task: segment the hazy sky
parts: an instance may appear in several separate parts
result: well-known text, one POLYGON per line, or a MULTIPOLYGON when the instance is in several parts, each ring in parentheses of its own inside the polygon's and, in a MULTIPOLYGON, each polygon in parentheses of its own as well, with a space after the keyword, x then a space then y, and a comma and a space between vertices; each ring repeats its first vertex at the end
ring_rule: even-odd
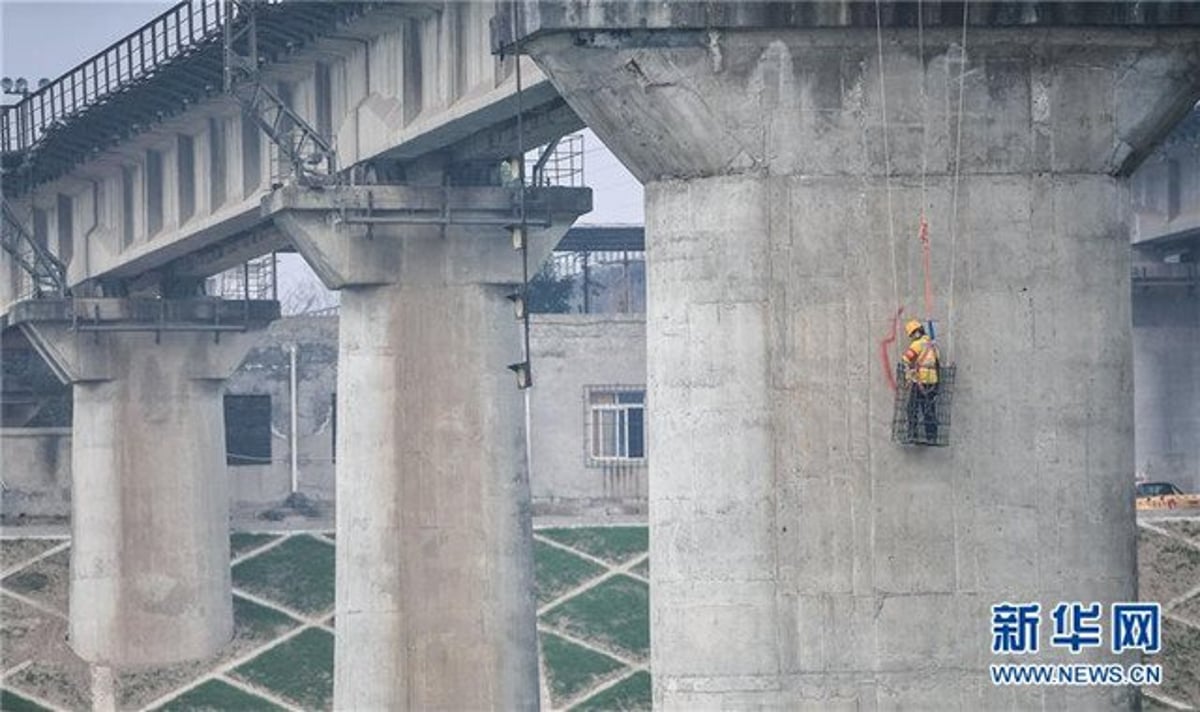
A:
MULTIPOLYGON (((167 2, 111 2, 96 0, 91 2, 42 0, 37 2, 0 0, 0 75, 8 77, 25 77, 33 87, 41 77, 54 79, 144 24, 173 5, 167 2)), ((582 223, 643 223, 642 189, 637 182, 590 131, 585 131, 585 181, 594 191, 594 211, 580 219, 582 223)), ((5 96, 6 103, 16 97, 5 96)))

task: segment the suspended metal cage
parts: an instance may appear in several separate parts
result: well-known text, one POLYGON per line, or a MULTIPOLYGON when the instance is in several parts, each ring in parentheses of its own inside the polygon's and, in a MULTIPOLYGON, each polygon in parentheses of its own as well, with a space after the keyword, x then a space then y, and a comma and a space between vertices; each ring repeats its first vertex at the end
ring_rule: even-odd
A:
POLYGON ((897 385, 892 426, 892 438, 897 444, 944 447, 950 444, 952 400, 955 385, 956 367, 952 365, 940 365, 938 371, 938 382, 935 387, 919 387, 906 382, 904 364, 896 365, 896 381, 897 385))

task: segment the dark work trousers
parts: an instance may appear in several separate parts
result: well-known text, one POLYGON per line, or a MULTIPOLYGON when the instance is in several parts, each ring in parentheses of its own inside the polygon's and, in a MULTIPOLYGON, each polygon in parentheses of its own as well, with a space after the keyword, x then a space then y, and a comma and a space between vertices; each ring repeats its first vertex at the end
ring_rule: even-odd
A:
POLYGON ((937 444, 938 426, 936 402, 938 391, 938 384, 932 384, 924 385, 913 383, 910 387, 908 406, 908 434, 911 442, 930 445, 937 444), (923 421, 924 429, 923 438, 918 432, 918 418, 923 421))

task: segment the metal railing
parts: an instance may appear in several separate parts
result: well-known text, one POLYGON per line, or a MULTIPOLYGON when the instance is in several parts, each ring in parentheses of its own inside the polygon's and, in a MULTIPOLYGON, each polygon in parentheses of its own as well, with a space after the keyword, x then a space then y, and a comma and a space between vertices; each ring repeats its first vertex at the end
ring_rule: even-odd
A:
POLYGON ((24 97, 19 103, 4 106, 0 122, 0 147, 5 153, 30 150, 53 128, 87 107, 96 104, 130 84, 153 75, 162 65, 218 35, 221 27, 221 0, 183 0, 129 35, 88 59, 55 80, 24 97))

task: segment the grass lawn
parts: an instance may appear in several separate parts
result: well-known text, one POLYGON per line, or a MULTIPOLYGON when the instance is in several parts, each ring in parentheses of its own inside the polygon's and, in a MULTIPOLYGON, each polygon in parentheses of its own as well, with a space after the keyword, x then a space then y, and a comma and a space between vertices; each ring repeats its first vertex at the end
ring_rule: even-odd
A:
POLYGON ((4 588, 50 606, 66 614, 68 605, 70 549, 65 549, 11 574, 3 579, 4 588))
POLYGON ((242 680, 267 690, 308 710, 328 709, 332 705, 333 684, 334 636, 325 630, 309 628, 287 641, 273 648, 235 669, 232 674, 242 680))
POLYGON ((0 709, 4 712, 50 712, 47 708, 32 701, 9 690, 0 690, 0 709))
POLYGON ((253 533, 238 532, 232 534, 230 538, 231 558, 235 558, 254 549, 258 548, 278 539, 277 535, 257 533, 253 533))
POLYGON ((284 709, 267 700, 249 693, 219 680, 209 680, 157 708, 158 712, 227 712, 266 712, 284 709))
POLYGON ((578 638, 594 642, 632 658, 642 660, 648 658, 650 641, 649 622, 649 588, 646 583, 625 575, 616 575, 545 612, 541 617, 544 623, 578 638))
POLYGON ((542 657, 547 677, 547 684, 554 704, 559 705, 575 697, 585 690, 591 688, 625 668, 624 664, 608 656, 578 645, 551 633, 544 633, 540 635, 542 657))
POLYGON ((593 563, 554 546, 538 541, 534 541, 535 583, 538 604, 543 605, 590 579, 600 575, 604 572, 603 568, 593 563))
POLYGON ((125 709, 137 709, 167 693, 172 689, 186 684, 206 674, 215 665, 231 660, 273 640, 299 625, 298 621, 276 610, 257 604, 235 595, 233 599, 234 627, 233 639, 215 659, 125 672, 120 674, 118 680, 118 693, 120 708, 125 709))
POLYGON ((298 535, 260 555, 241 562, 233 567, 233 585, 247 592, 308 615, 315 615, 331 611, 334 604, 334 569, 335 551, 332 544, 309 535, 298 535))
POLYGON ((18 564, 63 543, 65 539, 12 539, 0 541, 0 571, 5 571, 18 564))
POLYGON ((621 564, 646 553, 648 546, 648 528, 640 526, 622 526, 618 527, 560 528, 541 529, 537 531, 539 535, 583 552, 612 564, 621 564))
POLYGON ((644 671, 639 671, 609 688, 587 699, 571 708, 573 712, 594 711, 598 712, 644 710, 650 710, 652 705, 651 675, 644 671))

